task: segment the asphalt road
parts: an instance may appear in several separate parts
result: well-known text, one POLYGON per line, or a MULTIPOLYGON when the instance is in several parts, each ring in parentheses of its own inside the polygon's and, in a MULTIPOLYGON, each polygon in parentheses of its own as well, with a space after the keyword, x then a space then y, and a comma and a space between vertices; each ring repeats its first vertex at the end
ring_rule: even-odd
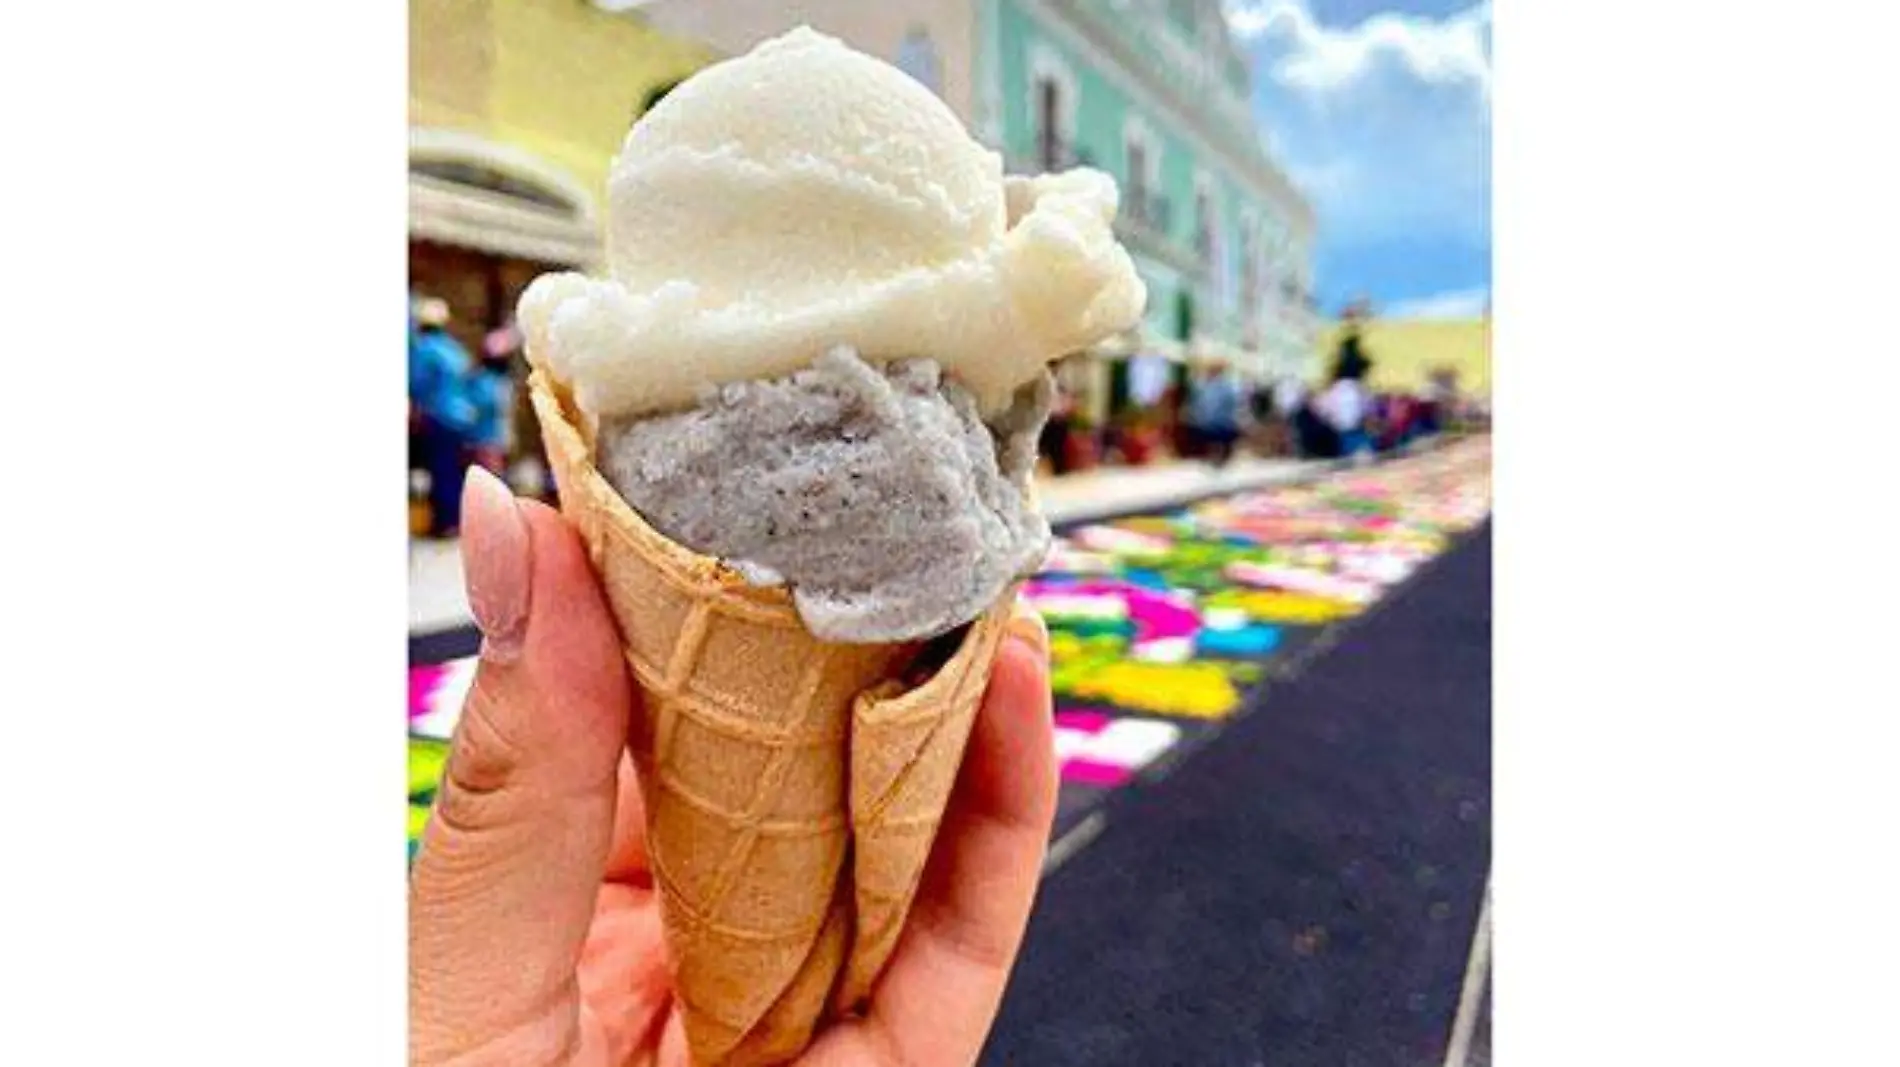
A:
MULTIPOLYGON (((1443 1065, 1463 985, 1490 856, 1490 530, 1486 525, 1256 698, 1260 703, 1159 781, 1122 791, 1101 834, 1046 879, 1025 950, 984 1063, 1039 1065, 1183 1064, 1354 1067, 1443 1065)), ((1488 1010, 1477 1027, 1468 1062, 1489 1062, 1488 1010)))

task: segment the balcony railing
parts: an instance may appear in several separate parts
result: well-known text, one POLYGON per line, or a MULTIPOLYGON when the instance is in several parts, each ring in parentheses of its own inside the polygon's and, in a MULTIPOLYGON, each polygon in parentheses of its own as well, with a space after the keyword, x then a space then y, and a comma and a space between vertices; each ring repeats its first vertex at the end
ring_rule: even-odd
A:
MULTIPOLYGON (((1031 175, 1082 167, 1095 167, 1099 165, 1093 152, 1085 146, 1067 141, 1040 141, 1032 155, 1013 154, 1007 157, 1006 164, 1010 173, 1031 175)), ((1169 198, 1142 186, 1135 186, 1121 182, 1120 218, 1164 238, 1170 238, 1173 225, 1173 205, 1169 198)))

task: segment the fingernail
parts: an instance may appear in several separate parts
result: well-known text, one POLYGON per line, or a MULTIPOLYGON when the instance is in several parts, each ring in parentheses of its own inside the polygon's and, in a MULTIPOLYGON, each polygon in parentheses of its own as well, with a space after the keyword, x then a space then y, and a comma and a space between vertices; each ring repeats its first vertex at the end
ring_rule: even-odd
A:
POLYGON ((528 527, 513 495, 501 481, 484 468, 471 467, 464 486, 462 548, 468 599, 476 622, 484 637, 481 656, 492 663, 509 664, 520 658, 527 626, 532 562, 528 527))
POLYGON ((1049 647, 1049 637, 1046 625, 1040 612, 1025 599, 1019 595, 1007 624, 1007 631, 1010 636, 1030 646, 1042 655, 1046 655, 1049 647))

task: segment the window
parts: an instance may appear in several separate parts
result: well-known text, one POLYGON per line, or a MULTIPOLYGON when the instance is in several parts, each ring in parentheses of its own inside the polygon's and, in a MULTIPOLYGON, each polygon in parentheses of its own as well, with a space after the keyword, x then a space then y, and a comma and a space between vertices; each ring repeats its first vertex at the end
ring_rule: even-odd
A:
POLYGON ((1043 170, 1057 170, 1062 164, 1061 113, 1061 90, 1053 79, 1038 79, 1036 88, 1037 116, 1037 160, 1043 170))
POLYGON ((1138 221, 1149 223, 1154 221, 1150 208, 1152 194, 1149 185, 1149 155, 1147 145, 1140 137, 1132 136, 1126 140, 1126 194, 1124 198, 1130 215, 1138 221))
POLYGON ((1028 49, 1029 80, 1027 105, 1031 123, 1032 142, 1025 147, 1030 158, 1020 162, 1044 171, 1057 170, 1086 161, 1075 145, 1075 122, 1079 99, 1079 88, 1075 73, 1063 56, 1045 45, 1033 42, 1028 49))
POLYGON ((1258 250, 1253 223, 1244 223, 1240 236, 1241 278, 1240 282, 1242 302, 1246 316, 1250 319, 1255 315, 1259 304, 1258 271, 1258 250))
POLYGON ((1139 113, 1132 111, 1125 116, 1122 132, 1124 159, 1122 186, 1122 210, 1125 216, 1146 226, 1155 232, 1166 234, 1168 227, 1168 206, 1161 192, 1161 143, 1139 113))
POLYGON ((1207 269, 1217 307, 1229 311, 1237 306, 1235 267, 1231 237, 1225 230, 1219 201, 1217 180, 1213 174, 1203 171, 1195 176, 1195 251, 1207 269))
POLYGON ((1212 259, 1214 240, 1213 208, 1209 191, 1204 185, 1195 190, 1195 251, 1205 262, 1212 259))

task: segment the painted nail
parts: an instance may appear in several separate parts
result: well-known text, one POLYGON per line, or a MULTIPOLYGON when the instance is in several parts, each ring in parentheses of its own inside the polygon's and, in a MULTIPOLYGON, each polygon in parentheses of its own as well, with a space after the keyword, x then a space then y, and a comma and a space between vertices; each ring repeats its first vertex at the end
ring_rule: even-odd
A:
POLYGON ((1049 647, 1049 634, 1041 613, 1019 595, 1006 628, 1010 636, 1030 646, 1042 655, 1047 655, 1049 647))
POLYGON ((532 566, 529 530, 511 491, 487 469, 471 467, 465 483, 462 506, 464 516, 462 546, 468 600, 476 622, 483 635, 482 658, 498 664, 509 664, 520 658, 527 627, 532 566))

